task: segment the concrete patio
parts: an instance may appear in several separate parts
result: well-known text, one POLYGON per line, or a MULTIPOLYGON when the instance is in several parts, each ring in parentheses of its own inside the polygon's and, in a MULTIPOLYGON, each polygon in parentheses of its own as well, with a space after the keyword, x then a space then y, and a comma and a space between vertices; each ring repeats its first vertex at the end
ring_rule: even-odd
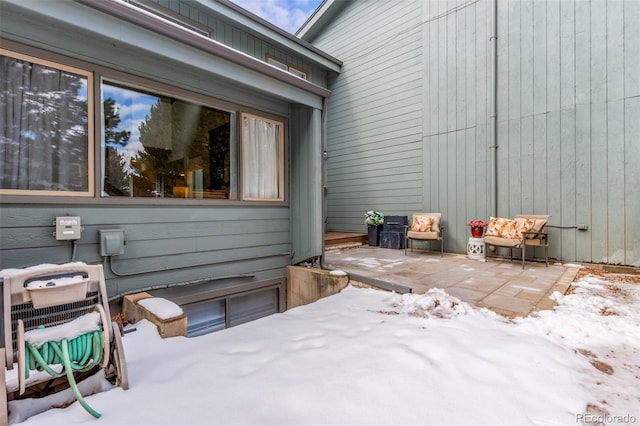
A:
POLYGON ((476 306, 490 309, 498 313, 511 317, 528 315, 535 311, 553 308, 555 302, 548 297, 556 291, 565 293, 580 268, 550 263, 548 268, 543 262, 527 261, 523 270, 520 261, 490 257, 486 262, 469 258, 466 254, 453 254, 445 253, 443 258, 439 252, 422 250, 407 251, 406 256, 404 250, 390 249, 362 245, 357 247, 328 248, 325 253, 324 265, 331 269, 339 269, 347 272, 352 280, 403 293, 411 292, 419 295, 432 288, 444 288, 448 293, 476 306))

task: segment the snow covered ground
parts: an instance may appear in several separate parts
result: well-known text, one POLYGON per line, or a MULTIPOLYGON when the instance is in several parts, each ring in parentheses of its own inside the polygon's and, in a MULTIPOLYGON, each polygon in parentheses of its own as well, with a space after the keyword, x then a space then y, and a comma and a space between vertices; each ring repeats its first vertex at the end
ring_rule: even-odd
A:
POLYGON ((46 401, 11 401, 9 423, 31 425, 435 425, 527 425, 640 424, 640 284, 625 283, 617 274, 616 278, 588 276, 575 283, 573 295, 556 295, 558 307, 533 317, 510 320, 486 310, 476 309, 436 288, 423 295, 398 295, 380 291, 347 287, 341 293, 298 308, 226 330, 194 338, 160 339, 153 324, 143 321, 134 325, 138 330, 124 336, 130 389, 111 388, 100 377, 84 384, 88 393, 93 387, 104 390, 86 398, 88 404, 103 415, 96 421, 77 402, 64 409, 51 409, 34 415, 45 407, 61 404, 69 395, 54 396, 46 401))

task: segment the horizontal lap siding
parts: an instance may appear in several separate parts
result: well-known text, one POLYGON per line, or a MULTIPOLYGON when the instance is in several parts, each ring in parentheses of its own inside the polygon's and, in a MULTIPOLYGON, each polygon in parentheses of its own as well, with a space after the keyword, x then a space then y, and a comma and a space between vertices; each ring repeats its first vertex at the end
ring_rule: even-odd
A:
POLYGON ((22 267, 43 263, 62 263, 71 261, 72 249, 71 241, 55 241, 53 222, 56 216, 72 215, 81 217, 83 228, 81 239, 77 241, 75 260, 90 263, 101 263, 99 236, 99 230, 116 228, 125 230, 125 255, 113 257, 113 269, 119 274, 135 274, 127 277, 118 277, 105 267, 109 296, 142 288, 241 274, 256 274, 252 280, 241 278, 211 283, 211 288, 233 282, 242 283, 282 277, 284 269, 290 262, 290 229, 289 210, 285 207, 246 208, 238 207, 137 207, 31 206, 12 205, 3 207, 0 222, 0 269, 22 267), (152 273, 136 274, 147 271, 157 271, 152 273))
MULTIPOLYGON (((58 241, 53 237, 55 216, 81 216, 83 228, 82 236, 76 245, 75 260, 92 264, 104 262, 100 255, 99 230, 117 228, 124 230, 126 243, 123 256, 113 256, 113 271, 106 265, 107 290, 110 297, 144 288, 158 287, 179 283, 212 280, 196 286, 199 292, 285 278, 286 266, 291 263, 292 241, 292 206, 231 205, 193 205, 187 200, 188 205, 166 205, 144 206, 132 204, 109 204, 109 198, 96 198, 67 204, 16 203, 15 199, 0 206, 0 269, 25 267, 43 263, 64 263, 72 260, 72 242, 58 241), (251 278, 216 279, 238 275, 255 275, 251 278)), ((187 61, 189 49, 176 49, 172 59, 162 55, 140 54, 142 50, 125 42, 116 44, 96 35, 86 38, 69 38, 67 30, 50 33, 44 44, 43 27, 29 28, 35 44, 44 50, 52 46, 74 53, 75 59, 110 67, 103 74, 110 76, 113 69, 142 77, 153 87, 153 80, 209 97, 214 106, 220 101, 233 103, 229 108, 275 114, 288 120, 287 138, 292 144, 305 143, 320 132, 309 128, 308 135, 294 140, 290 134, 301 134, 309 126, 303 118, 290 116, 289 103, 282 99, 262 93, 260 80, 255 80, 255 87, 234 85, 203 71, 209 61, 194 63, 187 61)), ((246 49, 263 58, 268 46, 247 34, 242 34, 240 38, 247 41, 246 49)), ((202 24, 212 27, 211 16, 194 16, 191 9, 182 4, 181 13, 202 24)), ((157 52, 165 53, 176 44, 163 45, 158 41, 157 52)), ((317 182, 309 180, 309 187, 319 188, 317 182)), ((320 254, 314 245, 314 255, 320 254)))
POLYGON ((327 118, 327 227, 333 231, 365 231, 364 212, 373 209, 389 214, 405 214, 409 211, 419 210, 423 200, 422 181, 422 103, 420 5, 414 2, 385 2, 382 14, 377 2, 350 2, 338 19, 330 24, 332 36, 314 41, 319 48, 342 60, 344 64, 341 74, 329 84, 333 95, 329 98, 327 118))

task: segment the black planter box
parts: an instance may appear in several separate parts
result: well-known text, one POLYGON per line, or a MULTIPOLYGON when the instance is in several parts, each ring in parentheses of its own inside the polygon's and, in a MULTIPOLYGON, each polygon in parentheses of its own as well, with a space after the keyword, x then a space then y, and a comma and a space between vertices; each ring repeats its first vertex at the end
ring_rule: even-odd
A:
POLYGON ((380 234, 380 247, 384 248, 399 249, 404 249, 404 229, 402 232, 388 231, 382 231, 380 234))
POLYGON ((383 228, 383 227, 384 226, 381 225, 377 226, 369 226, 368 229, 368 245, 371 246, 378 246, 380 242, 380 235, 383 228))
POLYGON ((383 224, 383 231, 388 232, 398 232, 404 234, 404 228, 406 224, 407 226, 408 221, 407 216, 385 216, 383 224))

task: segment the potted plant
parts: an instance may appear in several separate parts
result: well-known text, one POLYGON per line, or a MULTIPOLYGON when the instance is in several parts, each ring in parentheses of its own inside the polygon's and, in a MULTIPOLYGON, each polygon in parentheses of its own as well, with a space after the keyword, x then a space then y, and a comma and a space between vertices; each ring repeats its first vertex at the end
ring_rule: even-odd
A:
POLYGON ((379 236, 382 226, 384 222, 384 214, 376 211, 370 210, 365 213, 365 223, 368 228, 368 244, 371 246, 379 246, 379 236))
POLYGON ((472 237, 477 238, 482 238, 483 234, 484 234, 484 230, 488 225, 485 221, 476 219, 469 222, 468 224, 471 228, 471 233, 472 237))

